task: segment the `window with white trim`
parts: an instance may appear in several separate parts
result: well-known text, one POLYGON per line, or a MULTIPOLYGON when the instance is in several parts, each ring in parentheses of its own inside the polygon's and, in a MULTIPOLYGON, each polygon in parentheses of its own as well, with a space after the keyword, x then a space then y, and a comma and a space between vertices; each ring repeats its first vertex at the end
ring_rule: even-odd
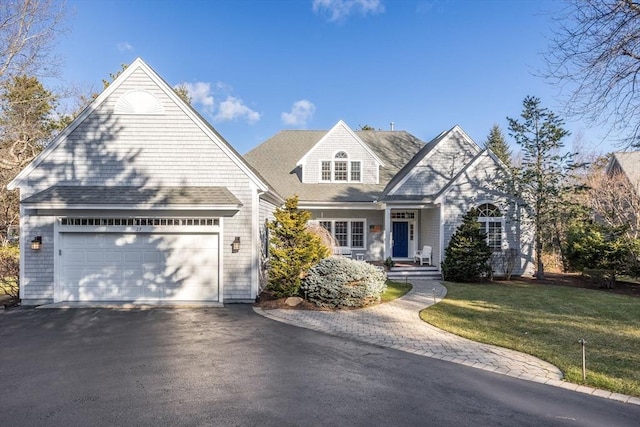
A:
POLYGON ((365 248, 365 221, 361 220, 344 220, 318 220, 319 225, 329 231, 336 240, 339 247, 361 248, 365 248))
POLYGON ((350 180, 353 182, 360 182, 361 180, 361 162, 359 161, 352 161, 350 164, 351 167, 350 172, 350 180))
POLYGON ((320 182, 362 182, 362 162, 355 160, 350 161, 348 154, 344 151, 338 151, 332 160, 325 160, 321 161, 320 170, 320 182))
POLYGON ((493 252, 498 252, 502 251, 502 246, 504 222, 504 218, 498 208, 492 204, 484 203, 477 208, 479 214, 478 219, 482 230, 487 234, 487 243, 493 252))

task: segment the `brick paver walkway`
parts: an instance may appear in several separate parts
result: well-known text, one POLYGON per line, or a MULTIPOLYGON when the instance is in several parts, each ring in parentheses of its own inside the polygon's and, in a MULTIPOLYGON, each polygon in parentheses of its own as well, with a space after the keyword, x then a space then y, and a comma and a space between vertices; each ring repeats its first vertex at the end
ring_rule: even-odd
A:
POLYGON ((412 279, 413 289, 406 295, 394 301, 365 309, 333 311, 288 310, 284 309, 269 310, 253 307, 256 312, 268 318, 296 326, 324 332, 333 335, 361 341, 424 356, 440 359, 476 368, 592 395, 633 404, 640 405, 640 398, 562 381, 563 376, 560 370, 554 366, 535 357, 500 347, 475 342, 441 330, 422 321, 419 316, 419 311, 440 301, 446 294, 446 288, 436 281, 412 279))
POLYGON ((438 329, 422 321, 419 317, 419 311, 433 304, 441 299, 446 295, 446 288, 436 281, 414 279, 412 291, 400 299, 373 307, 355 310, 327 311, 290 310, 283 309, 267 310, 255 307, 255 312, 274 320, 339 336, 358 340, 420 355, 444 360, 515 377, 544 383, 557 382, 564 384, 560 370, 550 364, 532 356, 499 347, 475 342, 438 329))

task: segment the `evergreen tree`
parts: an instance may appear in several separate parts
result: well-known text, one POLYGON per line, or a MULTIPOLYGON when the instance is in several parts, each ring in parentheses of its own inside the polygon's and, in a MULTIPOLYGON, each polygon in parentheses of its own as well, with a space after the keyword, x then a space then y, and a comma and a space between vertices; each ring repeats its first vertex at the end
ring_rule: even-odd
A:
POLYGON ((267 224, 270 231, 270 264, 268 289, 277 297, 283 297, 294 296, 298 294, 303 278, 309 268, 320 260, 329 256, 329 251, 318 236, 310 232, 307 228, 307 224, 311 216, 310 212, 298 209, 298 197, 294 196, 286 200, 284 207, 275 209, 274 220, 267 224))
POLYGON ((58 118, 55 113, 56 101, 56 96, 44 87, 36 77, 20 75, 4 82, 0 87, 0 244, 4 244, 9 228, 17 226, 19 215, 19 200, 17 191, 9 191, 6 187, 10 180, 41 151, 63 124, 63 118, 58 118))
POLYGON ((496 155, 505 165, 510 166, 511 164, 511 151, 509 148, 505 138, 500 127, 496 124, 494 124, 490 131, 490 132, 485 143, 485 148, 488 149, 496 155))
POLYGON ((473 208, 463 216, 462 223, 456 230, 451 239, 449 245, 445 250, 445 258, 442 264, 442 270, 445 280, 450 281, 472 281, 477 280, 485 274, 490 273, 488 262, 491 255, 491 250, 486 242, 487 236, 482 230, 478 218, 478 213, 477 209, 473 208))
POLYGON ((532 221, 537 265, 536 277, 544 280, 544 267, 542 259, 543 242, 552 240, 554 217, 558 211, 559 204, 563 203, 563 195, 567 187, 567 176, 576 166, 573 162, 573 153, 560 153, 563 146, 562 139, 570 134, 563 127, 565 122, 548 109, 541 107, 540 98, 529 96, 523 101, 522 121, 508 117, 510 134, 521 148, 523 154, 521 166, 513 172, 518 195, 524 203, 528 214, 532 221))
POLYGON ((57 127, 57 123, 53 116, 57 100, 51 91, 47 90, 36 77, 22 75, 14 77, 3 86, 0 91, 0 132, 2 156, 0 160, 0 166, 5 169, 12 169, 26 165, 42 148, 57 127))

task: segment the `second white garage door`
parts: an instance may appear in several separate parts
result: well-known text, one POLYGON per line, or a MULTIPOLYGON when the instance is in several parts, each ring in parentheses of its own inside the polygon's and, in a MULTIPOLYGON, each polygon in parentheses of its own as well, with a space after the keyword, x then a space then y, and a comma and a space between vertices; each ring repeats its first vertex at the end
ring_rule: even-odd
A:
POLYGON ((219 301, 218 252, 218 234, 161 234, 149 233, 131 234, 109 233, 60 233, 60 270, 57 297, 58 301, 219 301))

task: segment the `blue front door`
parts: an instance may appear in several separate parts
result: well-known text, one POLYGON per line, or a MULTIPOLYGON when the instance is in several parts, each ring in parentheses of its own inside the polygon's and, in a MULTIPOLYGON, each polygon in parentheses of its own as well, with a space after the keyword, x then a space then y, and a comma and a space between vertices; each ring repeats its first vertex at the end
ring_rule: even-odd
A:
POLYGON ((393 239, 392 256, 395 258, 404 258, 408 257, 408 222, 393 222, 392 231, 393 235, 393 239))

